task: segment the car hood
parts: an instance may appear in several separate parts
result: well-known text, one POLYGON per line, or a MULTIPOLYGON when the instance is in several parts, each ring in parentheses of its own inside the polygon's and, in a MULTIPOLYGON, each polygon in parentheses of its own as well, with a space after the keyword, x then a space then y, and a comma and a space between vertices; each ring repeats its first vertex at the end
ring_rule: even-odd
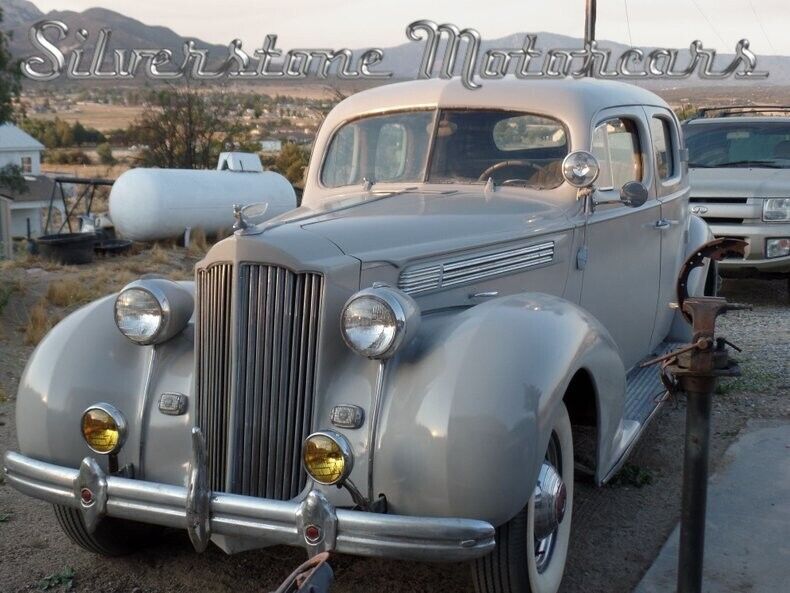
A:
POLYGON ((351 205, 297 218, 298 225, 329 240, 345 253, 364 261, 389 261, 397 264, 426 254, 445 253, 477 246, 552 232, 569 226, 568 220, 561 207, 547 200, 525 196, 524 192, 502 189, 489 193, 481 191, 410 191, 361 199, 349 198, 351 205))
POLYGON ((703 169, 690 169, 689 173, 692 197, 723 197, 744 198, 783 197, 790 196, 790 169, 746 168, 707 168, 703 169))

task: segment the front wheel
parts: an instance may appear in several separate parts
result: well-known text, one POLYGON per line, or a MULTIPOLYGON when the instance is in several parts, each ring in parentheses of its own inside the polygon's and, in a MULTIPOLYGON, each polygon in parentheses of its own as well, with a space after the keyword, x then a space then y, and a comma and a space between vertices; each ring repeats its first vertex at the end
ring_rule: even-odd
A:
POLYGON ((70 507, 59 505, 53 505, 56 518, 65 534, 75 543, 90 552, 104 556, 112 557, 130 554, 146 547, 157 541, 162 531, 162 527, 112 518, 103 518, 94 531, 89 532, 83 520, 82 513, 78 510, 70 507))
POLYGON ((496 529, 496 549, 489 555, 476 561, 473 566, 473 580, 477 593, 557 593, 563 576, 570 538, 573 495, 573 442, 569 417, 564 404, 560 404, 535 490, 526 506, 511 520, 496 529))

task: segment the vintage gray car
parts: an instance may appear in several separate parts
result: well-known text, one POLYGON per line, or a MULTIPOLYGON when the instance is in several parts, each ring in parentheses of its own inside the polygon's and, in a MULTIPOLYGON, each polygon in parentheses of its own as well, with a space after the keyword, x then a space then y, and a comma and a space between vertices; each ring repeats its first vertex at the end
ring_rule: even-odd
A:
MULTIPOLYGON (((616 472, 662 401, 663 390, 655 368, 641 369, 639 361, 689 339, 689 327, 673 308, 676 277, 684 259, 711 236, 705 222, 689 213, 687 168, 678 120, 660 97, 636 87, 607 81, 490 81, 472 92, 456 80, 431 80, 385 86, 353 95, 330 112, 317 138, 301 207, 262 224, 252 225, 250 211, 239 208, 236 232, 213 247, 197 266, 194 284, 146 277, 76 312, 56 326, 33 353, 20 383, 17 405, 19 450, 5 455, 6 482, 25 493, 52 503, 62 528, 76 543, 97 553, 121 554, 147 542, 155 525, 186 529, 199 552, 211 541, 229 552, 277 544, 372 556, 438 561, 472 561, 477 590, 555 592, 562 578, 569 541, 576 467, 601 485, 616 472)), ((697 268, 690 282, 691 294, 703 293, 708 268, 697 268)))
POLYGON ((790 107, 744 105, 704 109, 699 117, 684 122, 683 127, 689 152, 691 195, 691 211, 705 219, 716 237, 731 237, 745 240, 747 245, 744 255, 725 259, 717 265, 722 276, 735 277, 760 276, 790 278, 790 107))

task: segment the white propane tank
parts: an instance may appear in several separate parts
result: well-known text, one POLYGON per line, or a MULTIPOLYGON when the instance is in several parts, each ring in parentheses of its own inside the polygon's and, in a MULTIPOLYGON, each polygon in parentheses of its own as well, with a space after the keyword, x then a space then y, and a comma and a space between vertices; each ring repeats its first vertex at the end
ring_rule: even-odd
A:
POLYGON ((246 205, 263 202, 268 203, 265 220, 296 208, 296 197, 294 189, 286 178, 275 172, 243 172, 207 170, 156 169, 137 168, 123 173, 112 186, 109 202, 110 216, 120 237, 137 241, 147 241, 180 237, 187 228, 201 228, 208 234, 231 228, 234 223, 233 204, 246 205))

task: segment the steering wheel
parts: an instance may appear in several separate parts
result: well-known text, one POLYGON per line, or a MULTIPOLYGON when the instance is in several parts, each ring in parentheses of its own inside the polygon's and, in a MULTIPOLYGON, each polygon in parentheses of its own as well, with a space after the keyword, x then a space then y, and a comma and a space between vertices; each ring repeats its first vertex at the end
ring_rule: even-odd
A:
POLYGON ((507 167, 520 166, 526 166, 538 172, 542 171, 544 167, 537 165, 532 161, 520 159, 510 160, 501 161, 490 166, 483 171, 478 178, 478 181, 486 181, 491 175, 493 173, 507 167))

